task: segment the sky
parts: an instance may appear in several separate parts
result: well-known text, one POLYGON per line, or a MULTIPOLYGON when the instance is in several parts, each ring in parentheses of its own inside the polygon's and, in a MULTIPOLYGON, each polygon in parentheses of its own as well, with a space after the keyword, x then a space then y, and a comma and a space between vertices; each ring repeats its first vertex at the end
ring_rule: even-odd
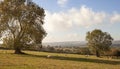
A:
POLYGON ((45 14, 46 14, 44 22, 46 23, 43 26, 47 33, 47 35, 43 41, 44 42, 56 42, 73 41, 85 41, 86 33, 86 32, 91 31, 95 29, 100 29, 104 32, 108 32, 114 39, 115 40, 120 40, 120 7, 119 9, 120 4, 120 0, 32 0, 41 7, 45 9, 45 14))

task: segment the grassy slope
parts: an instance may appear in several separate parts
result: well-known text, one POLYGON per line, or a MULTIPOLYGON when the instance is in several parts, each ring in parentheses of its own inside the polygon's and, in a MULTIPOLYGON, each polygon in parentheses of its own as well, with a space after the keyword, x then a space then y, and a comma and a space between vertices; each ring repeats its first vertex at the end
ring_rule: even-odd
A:
POLYGON ((86 57, 82 55, 68 54, 51 53, 40 52, 28 51, 24 51, 29 54, 25 55, 21 55, 13 54, 13 51, 11 50, 0 50, 0 69, 120 69, 120 59, 113 59, 101 58, 97 58, 94 56, 92 56, 86 57), (52 55, 51 56, 50 58, 45 57, 48 55, 52 55))

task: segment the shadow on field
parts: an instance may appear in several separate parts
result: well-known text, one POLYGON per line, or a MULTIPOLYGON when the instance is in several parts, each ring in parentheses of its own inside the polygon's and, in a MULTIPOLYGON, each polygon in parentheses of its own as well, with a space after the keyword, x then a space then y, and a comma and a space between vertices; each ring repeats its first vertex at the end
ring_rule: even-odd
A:
POLYGON ((63 60, 73 61, 82 62, 86 62, 97 63, 108 64, 115 65, 119 65, 120 63, 120 61, 106 60, 98 59, 84 58, 79 57, 81 58, 70 57, 58 56, 52 56, 48 58, 46 55, 36 55, 30 54, 26 54, 26 55, 34 57, 46 58, 50 59, 63 60))

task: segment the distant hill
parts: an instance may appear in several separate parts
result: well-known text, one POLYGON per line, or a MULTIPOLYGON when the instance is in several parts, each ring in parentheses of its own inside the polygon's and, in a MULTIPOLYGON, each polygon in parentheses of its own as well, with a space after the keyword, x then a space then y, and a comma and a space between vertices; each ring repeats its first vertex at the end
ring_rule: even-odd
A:
MULTIPOLYGON (((68 41, 64 42, 51 42, 43 43, 44 46, 49 46, 47 45, 52 46, 61 46, 66 47, 75 46, 79 47, 78 46, 82 47, 86 47, 87 46, 86 43, 88 42, 84 41, 68 41)), ((118 41, 113 41, 113 42, 112 46, 115 47, 120 47, 120 40, 116 40, 118 41)))
POLYGON ((81 41, 67 41, 65 42, 53 42, 47 43, 43 43, 43 45, 48 46, 48 45, 51 46, 67 46, 65 47, 70 46, 86 46, 86 42, 84 41, 79 42, 81 41))
POLYGON ((120 40, 116 40, 118 41, 114 41, 112 45, 114 47, 120 47, 120 40))

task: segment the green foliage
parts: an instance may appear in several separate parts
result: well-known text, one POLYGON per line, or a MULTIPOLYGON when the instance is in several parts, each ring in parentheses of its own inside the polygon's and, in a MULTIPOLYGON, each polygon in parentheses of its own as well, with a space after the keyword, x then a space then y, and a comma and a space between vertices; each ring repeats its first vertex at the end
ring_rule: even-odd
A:
MULTIPOLYGON (((0 32, 1 38, 4 38, 8 40, 6 41, 13 40, 13 46, 16 51, 16 53, 20 53, 21 49, 25 46, 31 44, 41 44, 41 43, 43 39, 46 35, 46 33, 42 26, 44 24, 43 19, 44 21, 45 12, 44 14, 44 9, 40 7, 34 3, 32 2, 29 4, 25 4, 26 0, 5 0, 1 2, 0 3, 0 32)), ((4 43, 10 43, 5 41, 4 41, 4 43)))
POLYGON ((83 48, 80 48, 80 50, 81 54, 86 55, 90 55, 91 54, 89 48, 87 47, 83 48))
POLYGON ((87 43, 89 47, 91 50, 96 52, 96 56, 100 57, 98 56, 100 56, 100 52, 104 51, 108 51, 109 50, 112 43, 113 39, 110 35, 110 34, 106 32, 102 32, 101 30, 97 29, 93 30, 92 32, 88 32, 86 38, 86 40, 89 42, 87 43))

